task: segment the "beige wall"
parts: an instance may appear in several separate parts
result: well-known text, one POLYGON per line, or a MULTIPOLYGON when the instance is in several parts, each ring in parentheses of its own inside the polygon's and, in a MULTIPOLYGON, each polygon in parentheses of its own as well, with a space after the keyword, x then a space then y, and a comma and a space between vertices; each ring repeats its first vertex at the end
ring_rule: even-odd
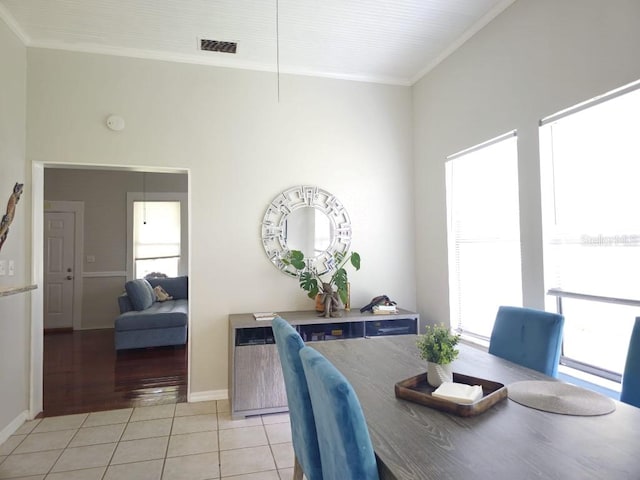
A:
MULTIPOLYGON (((187 174, 147 173, 138 172, 57 168, 46 168, 45 172, 44 185, 44 197, 46 201, 75 201, 82 202, 84 206, 84 224, 83 267, 82 304, 81 329, 102 328, 112 328, 115 317, 119 314, 116 297, 122 292, 126 276, 121 272, 126 272, 127 205, 126 200, 127 192, 143 192, 143 181, 146 192, 187 192, 188 184, 187 174), (87 256, 95 256, 95 262, 87 263, 87 256)), ((184 219, 183 228, 188 229, 188 222, 184 219)))
POLYGON ((283 189, 299 184, 317 185, 336 195, 348 209, 353 225, 353 249, 362 254, 362 270, 350 275, 354 306, 366 304, 373 296, 386 293, 408 309, 415 308, 411 123, 411 89, 407 88, 308 77, 282 76, 280 102, 277 101, 276 74, 36 49, 29 49, 27 157, 38 162, 181 168, 190 170, 191 285, 192 393, 220 392, 227 389, 227 317, 229 313, 305 309, 313 307, 295 280, 280 273, 268 262, 260 241, 260 223, 269 202, 283 189), (123 116, 127 126, 122 132, 107 130, 105 119, 111 112, 123 116))
MULTIPOLYGON (((24 192, 17 206, 7 239, 0 252, 0 260, 15 262, 15 276, 0 276, 0 288, 12 285, 25 285, 31 279, 30 244, 31 199, 30 170, 25 160, 26 94, 26 49, 4 23, 0 22, 0 217, 4 215, 7 202, 16 181, 25 183, 24 192)), ((27 416, 29 387, 30 317, 30 292, 0 298, 0 442, 4 441, 27 416)))
POLYGON ((416 222, 418 251, 418 308, 430 322, 449 322, 445 184, 444 160, 447 156, 514 129, 518 129, 519 179, 524 304, 542 309, 545 301, 542 262, 542 241, 538 147, 538 121, 544 117, 640 78, 640 2, 633 0, 519 0, 414 86, 414 108, 415 184, 417 212, 416 222))

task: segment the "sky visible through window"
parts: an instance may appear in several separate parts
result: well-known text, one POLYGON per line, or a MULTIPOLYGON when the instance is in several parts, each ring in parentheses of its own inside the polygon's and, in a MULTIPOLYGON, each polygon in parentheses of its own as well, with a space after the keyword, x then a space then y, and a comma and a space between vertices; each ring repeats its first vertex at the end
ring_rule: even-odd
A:
POLYGON ((134 219, 134 250, 135 278, 142 278, 152 272, 159 272, 171 277, 177 276, 180 257, 181 246, 180 239, 181 235, 180 201, 135 201, 133 205, 134 219))
MULTIPOLYGON (((638 194, 640 182, 640 88, 561 118, 541 127, 541 143, 542 169, 548 204, 545 214, 545 267, 547 287, 578 293, 640 301, 640 198, 638 194)), ((565 315, 564 356, 620 374, 624 367, 630 333, 636 316, 640 316, 640 307, 573 299, 563 299, 563 311, 565 315)))

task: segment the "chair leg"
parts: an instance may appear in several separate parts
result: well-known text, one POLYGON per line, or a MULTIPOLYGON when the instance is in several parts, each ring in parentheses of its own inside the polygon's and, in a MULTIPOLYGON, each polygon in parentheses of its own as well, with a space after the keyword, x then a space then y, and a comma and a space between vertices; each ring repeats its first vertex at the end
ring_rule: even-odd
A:
POLYGON ((303 471, 299 462, 296 455, 295 455, 294 464, 293 480, 302 480, 303 476, 303 471))

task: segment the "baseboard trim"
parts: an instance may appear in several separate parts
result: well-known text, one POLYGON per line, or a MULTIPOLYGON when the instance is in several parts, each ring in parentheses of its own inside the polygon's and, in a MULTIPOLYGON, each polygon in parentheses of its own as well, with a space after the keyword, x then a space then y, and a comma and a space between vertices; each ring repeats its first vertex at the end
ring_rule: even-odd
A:
POLYGON ((29 412, 26 410, 21 413, 3 429, 0 432, 0 444, 4 443, 7 439, 17 431, 20 427, 29 417, 29 412))
POLYGON ((44 334, 46 335, 50 334, 69 333, 73 332, 73 327, 62 327, 58 328, 44 328, 44 334))
POLYGON ((224 400, 228 399, 228 389, 223 389, 221 390, 215 390, 199 392, 192 392, 188 393, 188 403, 197 402, 217 400, 224 400))

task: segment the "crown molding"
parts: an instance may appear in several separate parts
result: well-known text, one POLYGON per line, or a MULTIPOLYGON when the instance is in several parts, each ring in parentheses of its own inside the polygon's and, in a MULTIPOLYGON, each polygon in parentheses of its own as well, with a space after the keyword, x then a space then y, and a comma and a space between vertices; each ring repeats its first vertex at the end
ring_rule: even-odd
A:
POLYGON ((22 30, 12 14, 8 11, 4 5, 0 4, 0 17, 4 22, 10 29, 20 40, 25 46, 29 46, 31 38, 22 30))
MULTIPOLYGON (((278 71, 275 64, 268 64, 238 60, 237 58, 226 58, 222 56, 228 54, 212 55, 209 51, 202 54, 187 54, 171 53, 149 50, 125 48, 120 48, 91 44, 69 44, 61 42, 46 42, 32 41, 27 46, 31 48, 36 48, 115 56, 152 60, 201 65, 274 73, 278 71)), ((407 78, 360 75, 339 73, 328 71, 319 71, 281 66, 279 74, 285 74, 316 77, 399 86, 411 86, 410 82, 407 78)))

